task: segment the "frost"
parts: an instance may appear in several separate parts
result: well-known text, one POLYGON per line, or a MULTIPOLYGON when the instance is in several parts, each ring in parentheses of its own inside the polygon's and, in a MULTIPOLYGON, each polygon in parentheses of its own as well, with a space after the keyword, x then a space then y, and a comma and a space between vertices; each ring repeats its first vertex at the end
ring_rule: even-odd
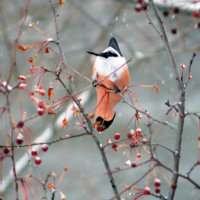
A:
POLYGON ((55 41, 51 38, 48 38, 47 41, 50 42, 55 41))
POLYGON ((8 84, 6 83, 8 82, 4 81, 2 83, 4 87, 8 84))
POLYGON ((165 84, 165 80, 162 80, 161 84, 165 84))
POLYGON ((125 163, 125 165, 131 166, 129 165, 131 165, 131 161, 129 160, 128 159, 125 163))
POLYGON ((179 155, 179 152, 177 151, 176 150, 174 155, 177 156, 179 155))
POLYGON ((118 18, 118 17, 116 17, 115 19, 117 22, 118 18))
POLYGON ((39 24, 39 21, 37 21, 36 24, 39 24))
POLYGON ((142 52, 138 51, 135 52, 137 58, 141 58, 140 59, 144 57, 144 54, 142 52))
POLYGON ((136 132, 137 130, 137 132, 141 132, 141 128, 137 128, 136 132))
POLYGON ((12 88, 9 84, 7 87, 10 92, 13 88, 13 86, 12 88))
POLYGON ((172 73, 170 73, 169 77, 171 80, 174 76, 174 74, 172 73))

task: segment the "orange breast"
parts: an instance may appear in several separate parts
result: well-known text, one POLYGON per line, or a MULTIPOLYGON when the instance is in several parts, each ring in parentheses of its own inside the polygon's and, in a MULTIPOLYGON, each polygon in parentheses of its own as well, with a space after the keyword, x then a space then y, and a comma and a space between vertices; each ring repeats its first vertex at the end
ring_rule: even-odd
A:
MULTIPOLYGON (((97 109, 96 118, 100 116, 101 117, 105 119, 107 121, 111 120, 114 116, 115 112, 115 107, 117 104, 121 99, 120 95, 112 92, 110 92, 106 94, 107 90, 101 86, 96 86, 97 96, 97 103, 98 107, 97 109)), ((120 77, 116 80, 115 84, 116 84, 121 91, 122 89, 123 91, 124 87, 129 87, 130 77, 127 65, 126 65, 122 68, 124 69, 120 77)), ((115 89, 115 86, 113 82, 108 79, 110 78, 106 78, 105 80, 100 83, 101 84, 110 89, 115 89)), ((106 76, 98 73, 97 80, 98 81, 102 80, 102 79, 106 76)), ((95 72, 95 65, 94 63, 93 72, 94 74, 95 72)), ((122 94, 125 95, 125 92, 122 94)))

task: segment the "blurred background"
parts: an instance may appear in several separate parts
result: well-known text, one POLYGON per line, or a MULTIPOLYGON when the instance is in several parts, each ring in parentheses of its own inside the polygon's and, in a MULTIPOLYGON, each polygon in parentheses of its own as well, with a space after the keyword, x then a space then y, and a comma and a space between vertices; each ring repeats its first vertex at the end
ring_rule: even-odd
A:
MULTIPOLYGON (((95 57, 86 53, 86 51, 102 52, 107 47, 111 37, 115 37, 126 60, 133 59, 128 65, 131 79, 130 85, 136 84, 145 85, 157 85, 159 89, 158 95, 153 88, 132 87, 131 91, 135 94, 143 108, 149 112, 157 119, 169 122, 176 126, 178 117, 172 117, 173 111, 166 115, 168 108, 165 103, 168 99, 171 104, 177 103, 179 95, 170 61, 161 39, 150 24, 144 11, 136 12, 135 7, 138 1, 112 0, 65 0, 65 4, 59 7, 59 1, 54 0, 56 11, 58 15, 58 25, 60 32, 60 41, 67 64, 91 79, 93 64, 95 57)), ((57 173, 56 181, 57 183, 65 167, 69 168, 58 188, 71 200, 95 199, 93 200, 110 199, 114 196, 99 150, 91 137, 84 136, 51 144, 47 152, 40 151, 38 146, 38 154, 43 161, 36 169, 33 164, 34 160, 28 153, 28 148, 19 148, 15 150, 15 158, 19 177, 24 177, 31 173, 37 179, 45 180, 49 171, 57 173)), ((188 67, 194 51, 197 55, 192 66, 192 78, 189 82, 186 94, 186 110, 193 112, 199 111, 200 107, 199 97, 200 73, 199 63, 200 59, 200 30, 198 26, 200 19, 193 16, 193 11, 200 9, 197 4, 188 4, 192 1, 160 1, 156 2, 164 24, 178 67, 181 63, 185 63, 184 80, 188 77, 188 67), (173 8, 178 6, 181 12, 175 15, 173 8), (173 28, 178 29, 176 34, 170 33, 173 28), (165 17, 162 12, 169 11, 169 15, 165 17)), ((21 0, 16 1, 8 0, 1 0, 0 7, 0 72, 6 81, 9 74, 14 52, 14 42, 17 37, 23 18, 27 1, 21 0)), ((19 42, 24 45, 37 43, 48 39, 34 28, 29 29, 29 24, 34 23, 41 30, 56 40, 56 32, 51 4, 47 1, 35 0, 30 2, 28 13, 19 42)), ((73 132, 77 127, 67 126, 64 130, 61 123, 67 106, 63 106, 55 116, 45 114, 44 116, 36 118, 24 124, 30 128, 40 143, 58 139, 73 132)), ((185 174, 197 160, 198 152, 198 119, 190 115, 185 121, 180 167, 180 172, 185 174)), ((108 137, 114 142, 114 134, 121 132, 135 113, 133 109, 122 102, 117 107, 115 120, 111 127, 101 134, 95 132, 101 143, 106 144, 108 137)), ((20 101, 22 101, 23 110, 27 113, 26 119, 32 116, 38 112, 26 92, 13 91, 10 96, 11 110, 17 123, 20 119, 20 101)), ((30 71, 31 64, 26 60, 35 55, 39 48, 34 48, 27 51, 17 51, 16 66, 10 82, 11 87, 18 83, 18 75, 27 75, 30 71)), ((154 122, 152 127, 153 133, 153 143, 163 144, 174 151, 175 138, 175 130, 167 126, 154 122)), ((119 192, 123 191, 122 184, 131 185, 148 170, 149 164, 136 168, 113 174, 119 192)), ((3 178, 3 200, 15 199, 14 183, 12 177, 12 164, 10 159, 6 158, 3 162, 2 174, 3 178)), ((175 199, 191 199, 200 200, 200 192, 186 180, 179 178, 175 199)), ((125 163, 128 159, 129 153, 124 156, 125 147, 121 148, 115 153, 110 146, 106 154, 112 171, 117 167, 122 169, 126 168, 125 163)), ((96 105, 96 88, 92 88, 80 96, 87 113, 91 113, 96 105)), ((34 66, 42 66, 55 71, 55 66, 49 56, 42 51, 35 60, 34 66)), ((159 159, 170 167, 173 167, 173 157, 171 153, 162 148, 157 147, 157 154, 159 159)), ((69 70, 73 78, 76 92, 91 84, 84 79, 69 70)), ((0 121, 1 138, 0 145, 5 145, 5 133, 10 131, 5 114, 0 121)), ((59 81, 55 81, 53 101, 67 95, 59 81)), ((164 196, 168 195, 169 186, 163 178, 159 170, 156 170, 158 178, 162 180, 161 192, 164 196)), ((53 80, 53 75, 46 73, 43 82, 43 88, 47 91, 53 80)), ((143 133, 148 140, 149 136, 148 128, 144 124, 149 121, 144 115, 140 124, 143 133)), ((42 186, 34 180, 28 179, 42 196, 44 194, 42 186)), ((72 105, 68 105, 67 118, 70 123, 77 123, 70 110, 72 105)), ((145 162, 150 156, 140 147, 140 152, 143 156, 137 163, 145 162)), ((200 177, 197 167, 190 176, 199 183, 200 177)), ((152 192, 155 190, 153 174, 150 172, 149 186, 152 192)), ((157 27, 157 24, 151 8, 148 8, 148 14, 157 27)), ((125 138, 130 129, 134 129, 134 120, 121 137, 125 138)), ((25 199, 22 187, 19 183, 19 199, 25 199)), ((135 187, 144 188, 146 179, 142 179, 135 187)), ((0 107, 5 106, 5 97, 0 94, 0 107)), ((133 148, 130 161, 135 161, 136 150, 133 148)), ((55 51, 59 52, 56 44, 50 44, 55 51)), ((153 199, 155 197, 143 196, 139 199, 153 199)), ((65 84, 69 84, 65 76, 61 76, 65 84)), ((164 170, 167 176, 171 181, 171 174, 164 170)), ((60 194, 56 193, 55 199, 60 199, 60 194)), ((55 61, 59 64, 57 57, 52 54, 55 61)), ((76 134, 85 132, 83 129, 76 132, 76 134)), ((128 196, 127 199, 134 199, 134 196, 128 196)), ((37 85, 38 78, 32 82, 37 85)), ((124 97, 129 101, 128 94, 124 97)), ((48 97, 43 98, 49 103, 48 97)), ((125 193, 120 197, 125 199, 125 193)), ((50 191, 47 198, 51 197, 50 191)), ((53 182, 52 177, 49 182, 53 182)), ((34 199, 39 199, 36 195, 34 199)), ((138 104, 134 104, 139 108, 138 104)))

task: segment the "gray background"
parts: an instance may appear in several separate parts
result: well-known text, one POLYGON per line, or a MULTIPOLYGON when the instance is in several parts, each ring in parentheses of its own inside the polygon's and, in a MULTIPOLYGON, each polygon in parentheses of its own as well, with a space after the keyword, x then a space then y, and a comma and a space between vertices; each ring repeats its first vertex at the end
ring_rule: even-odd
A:
MULTIPOLYGON (((63 6, 58 6, 58 1, 54 1, 56 5, 56 10, 59 15, 58 22, 61 37, 60 41, 68 64, 91 79, 94 57, 86 53, 86 51, 102 52, 107 47, 110 37, 114 36, 118 41, 121 50, 126 59, 134 58, 128 65, 132 84, 152 85, 156 84, 159 88, 158 95, 153 88, 134 87, 131 89, 137 97, 143 108, 148 110, 155 118, 166 120, 175 125, 177 124, 177 117, 172 117, 173 112, 166 116, 167 108, 164 104, 168 98, 172 104, 178 101, 178 94, 170 61, 166 53, 161 40, 149 23, 144 12, 138 13, 134 12, 134 3, 110 1, 86 0, 67 0, 63 6)), ((65 167, 69 168, 58 188, 70 199, 93 199, 97 200, 104 199, 109 199, 113 197, 113 192, 110 184, 99 152, 92 138, 85 136, 75 139, 62 141, 51 145, 46 153, 40 151, 39 155, 42 159, 42 164, 38 166, 38 171, 44 181, 49 171, 57 172, 56 183, 65 167)), ((199 76, 200 72, 199 65, 200 57, 199 52, 200 30, 195 27, 197 20, 190 16, 176 15, 171 14, 168 18, 163 18, 166 29, 175 57, 178 66, 183 62, 187 67, 194 51, 197 55, 192 66, 192 79, 188 85, 186 96, 186 109, 190 111, 196 111, 200 110, 199 96, 199 76), (177 35, 171 35, 170 30, 176 26, 179 20, 183 20, 177 35)), ((17 36, 23 17, 26 1, 1 0, 0 9, 0 71, 3 77, 7 78, 10 70, 14 46, 14 41, 17 36)), ((42 41, 47 38, 34 29, 29 29, 28 25, 33 22, 43 31, 55 39, 56 34, 52 10, 48 1, 33 0, 30 4, 27 18, 18 44, 30 44, 42 41)), ((198 120, 191 116, 186 118, 184 128, 180 167, 180 173, 186 173, 197 159, 198 145, 198 120)), ((60 114, 66 109, 64 105, 56 116, 44 115, 25 124, 31 129, 36 137, 42 135, 48 126, 54 134, 48 141, 57 139, 71 133, 76 127, 67 126, 64 131, 61 126, 54 124, 60 114)), ((134 113, 130 107, 120 102, 117 108, 117 114, 113 125, 102 134, 95 132, 101 143, 106 143, 108 137, 114 141, 114 134, 122 131, 134 113)), ((23 108, 27 113, 27 118, 35 114, 36 110, 28 95, 22 92, 21 97, 19 91, 13 91, 10 97, 11 110, 17 122, 20 118, 20 97, 23 101, 23 108)), ((18 75, 28 75, 31 65, 26 61, 29 57, 34 56, 39 48, 35 48, 24 52, 17 51, 17 64, 10 83, 13 87, 18 81, 18 75)), ((165 145, 169 148, 174 149, 175 139, 175 131, 155 122, 152 127, 153 131, 153 142, 165 145)), ((148 164, 141 167, 114 174, 118 190, 123 191, 121 184, 131 185, 148 170, 148 164)), ((200 193, 188 182, 180 178, 175 199, 199 199, 200 193)), ((128 155, 123 155, 124 147, 116 153, 109 147, 106 154, 112 171, 115 167, 126 168, 124 164, 128 160, 128 155)), ((34 63, 35 66, 44 66, 52 70, 56 68, 48 55, 41 52, 34 63)), ((85 108, 89 114, 96 106, 96 91, 92 87, 87 95, 85 108)), ((157 150, 158 158, 170 167, 172 167, 173 156, 165 150, 158 147, 157 150)), ((75 92, 91 84, 85 80, 70 72, 74 78, 75 92)), ((27 164, 20 173, 18 177, 24 177, 30 173, 38 178, 35 168, 27 161, 22 164, 27 164)), ((51 99, 58 99, 66 95, 64 88, 56 81, 54 87, 55 96, 51 99)), ((3 163, 3 180, 9 180, 8 173, 12 166, 11 160, 7 158, 3 163)), ((13 183, 4 190, 3 199, 15 199, 14 185, 13 183)), ((6 120, 5 115, 0 120, 1 134, 0 144, 5 145, 6 120)), ((157 176, 162 180, 161 193, 167 196, 169 187, 158 169, 157 176)), ((53 79, 53 74, 46 74, 42 85, 46 91, 53 79)), ((149 137, 148 129, 144 125, 148 120, 145 116, 140 122, 142 133, 149 137)), ((25 148, 20 148, 15 151, 17 163, 26 152, 25 148)), ((141 147, 140 151, 143 156, 138 163, 145 161, 149 156, 141 147)), ((34 185, 42 196, 43 190, 35 180, 29 180, 34 185)), ((192 174, 195 181, 199 182, 200 178, 197 167, 192 174)), ((153 175, 151 172, 149 186, 154 192, 153 175)), ((19 183, 19 197, 23 200, 23 190, 19 183)), ((0 95, 0 106, 5 106, 4 96, 0 95)), ((132 122, 123 136, 124 139, 128 131, 134 127, 134 122, 132 122)), ((145 188, 145 178, 136 187, 145 188)), ((135 159, 136 150, 132 149, 131 162, 135 159)), ((144 196, 140 199, 153 199, 153 197, 144 196)), ((51 43, 51 47, 58 51, 57 46, 51 43)), ((186 79, 188 67, 183 74, 186 79)), ((150 9, 149 14, 156 23, 150 9)), ((75 119, 70 119, 70 123, 76 123, 75 119)), ((170 180, 172 176, 164 170, 170 180)), ((60 195, 56 193, 56 199, 60 199, 60 195)), ((54 56, 55 61, 59 64, 59 60, 54 56)), ((62 76, 65 82, 67 83, 66 77, 62 76)), ((48 199, 52 195, 48 191, 48 199)), ((82 129, 76 133, 83 133, 82 129)), ((133 195, 127 199, 134 199, 133 195)), ((37 85, 37 79, 33 82, 37 85)))

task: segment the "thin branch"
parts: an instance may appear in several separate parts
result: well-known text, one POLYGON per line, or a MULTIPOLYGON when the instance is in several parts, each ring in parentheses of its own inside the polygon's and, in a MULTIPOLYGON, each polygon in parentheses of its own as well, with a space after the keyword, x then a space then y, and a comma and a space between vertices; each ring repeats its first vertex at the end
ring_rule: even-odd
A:
MULTIPOLYGON (((60 142, 61 141, 70 139, 79 137, 84 136, 90 133, 86 132, 81 134, 75 135, 73 135, 69 137, 63 137, 65 138, 60 137, 60 139, 55 140, 48 142, 44 142, 37 144, 39 143, 33 143, 29 145, 28 144, 20 145, 21 146, 17 145, 12 146, 14 147, 20 148, 23 147, 27 147, 31 145, 32 146, 36 146, 40 144, 43 145, 41 144, 46 144, 50 145, 54 143, 60 142)), ((8 147, 12 147, 10 146, 0 145, 0 148, 8 147)))
POLYGON ((157 143, 155 144, 151 143, 153 144, 150 145, 159 146, 169 151, 174 155, 176 153, 174 151, 168 148, 163 145, 157 143))
POLYGON ((158 30, 149 16, 147 11, 145 9, 145 13, 147 17, 149 20, 149 24, 151 24, 157 33, 157 34, 161 36, 159 37, 162 37, 162 35, 159 30, 158 30))
MULTIPOLYGON (((123 191, 118 194, 120 195, 131 189, 132 187, 133 186, 137 184, 139 182, 151 172, 154 168, 155 167, 157 166, 155 166, 153 167, 146 172, 142 177, 141 175, 141 178, 134 182, 131 186, 128 187, 123 191)), ((111 199, 112 200, 113 200, 119 196, 116 196, 111 199)))
POLYGON ((12 75, 14 69, 16 65, 16 54, 18 42, 19 38, 21 35, 24 24, 28 13, 28 9, 30 1, 31 0, 28 0, 26 6, 25 11, 24 18, 20 27, 20 30, 19 30, 17 38, 15 40, 14 52, 12 64, 8 79, 7 80, 7 85, 8 85, 12 75))
MULTIPOLYGON (((115 195, 117 196, 117 200, 120 200, 120 197, 118 195, 118 191, 116 186, 115 181, 112 174, 110 173, 111 171, 107 158, 105 154, 104 149, 102 145, 99 141, 97 137, 96 136, 95 134, 94 136, 94 131, 93 126, 90 119, 88 118, 87 117, 85 112, 80 103, 73 97, 74 102, 75 102, 78 107, 80 111, 83 115, 89 128, 89 132, 85 126, 85 128, 87 132, 91 135, 97 146, 101 154, 104 165, 108 174, 109 179, 113 190, 115 195)), ((58 79, 66 90, 69 92, 68 90, 61 79, 60 78, 59 76, 58 79)))
POLYGON ((168 40, 165 29, 163 25, 163 22, 161 18, 155 5, 153 0, 148 0, 153 9, 152 9, 154 13, 156 19, 160 29, 160 33, 162 33, 158 36, 160 36, 165 46, 167 52, 168 52, 171 63, 172 61, 172 66, 177 84, 179 90, 183 89, 183 86, 181 82, 180 77, 175 60, 174 56, 172 52, 171 47, 168 40))
MULTIPOLYGON (((161 38, 165 46, 169 56, 175 76, 176 83, 180 94, 179 100, 180 104, 178 105, 179 107, 179 118, 176 136, 175 142, 176 140, 175 147, 175 153, 174 160, 173 171, 177 173, 173 173, 172 180, 172 184, 177 185, 178 179, 179 175, 178 177, 180 158, 181 148, 182 140, 182 136, 184 124, 185 112, 185 91, 182 83, 180 77, 175 60, 175 59, 170 46, 165 30, 163 23, 156 7, 153 0, 148 0, 151 6, 160 29, 162 36, 161 38)), ((171 187, 169 191, 168 200, 173 200, 175 195, 176 187, 171 187)))
POLYGON ((164 125, 168 126, 172 129, 176 130, 177 128, 177 127, 173 125, 166 121, 161 121, 157 119, 156 119, 151 115, 146 112, 139 109, 132 105, 131 103, 127 102, 123 95, 118 93, 122 98, 124 103, 125 103, 134 109, 138 112, 143 114, 154 121, 164 125))
POLYGON ((191 78, 191 67, 193 63, 193 61, 196 55, 196 53, 194 53, 192 59, 191 58, 189 68, 188 77, 185 84, 185 89, 187 86, 188 82, 191 78))
MULTIPOLYGON (((57 15, 55 7, 53 3, 52 4, 52 0, 49 0, 50 3, 53 11, 55 25, 56 31, 57 41, 56 43, 59 49, 60 54, 62 59, 64 62, 65 64, 66 62, 66 60, 62 50, 62 48, 60 44, 60 35, 58 25, 57 19, 58 15, 57 15)), ((73 94, 74 90, 74 86, 72 81, 70 81, 72 80, 68 78, 69 82, 70 89, 72 92, 73 94)), ((65 68, 67 74, 68 74, 68 70, 64 65, 63 63, 63 65, 65 68)))
POLYGON ((46 178, 44 182, 43 188, 44 192, 44 196, 46 199, 45 200, 48 198, 46 196, 48 195, 46 194, 47 192, 47 187, 46 186, 49 179, 52 174, 52 172, 49 172, 46 177, 46 178))
POLYGON ((200 161, 198 160, 191 168, 187 174, 188 176, 189 177, 191 173, 195 168, 196 166, 200 165, 200 161))
MULTIPOLYGON (((11 137, 11 153, 12 167, 14 178, 15 183, 16 199, 17 200, 19 199, 18 194, 19 196, 18 191, 19 193, 18 189, 18 185, 17 178, 18 180, 16 169, 15 163, 14 150, 14 142, 13 133, 14 135, 13 131, 14 131, 12 128, 11 137)), ((9 115, 10 126, 12 127, 12 125, 11 114, 9 100, 8 95, 7 93, 6 98, 7 108, 9 115)))
MULTIPOLYGON (((84 110, 81 105, 75 97, 74 99, 74 94, 72 98, 78 107, 80 111, 83 115, 89 128, 89 132, 87 129, 87 127, 85 127, 85 130, 91 135, 95 142, 101 154, 103 162, 107 171, 109 179, 115 195, 118 196, 117 199, 118 200, 120 200, 120 198, 118 194, 117 188, 113 177, 111 173, 110 175, 111 170, 107 159, 103 147, 102 149, 101 144, 98 139, 94 134, 94 130, 90 119, 88 119, 86 115, 84 110)), ((57 35, 57 39, 59 39, 59 33, 57 21, 57 16, 54 5, 53 6, 52 0, 49 0, 50 3, 54 14, 54 18, 56 27, 57 35)), ((66 63, 62 51, 61 47, 59 42, 57 42, 60 52, 62 60, 66 63)), ((59 80, 69 94, 70 96, 71 94, 71 93, 61 80, 59 76, 58 75, 57 80, 59 80)), ((72 90, 72 94, 74 91, 74 86, 71 80, 70 81, 70 89, 72 90)))

